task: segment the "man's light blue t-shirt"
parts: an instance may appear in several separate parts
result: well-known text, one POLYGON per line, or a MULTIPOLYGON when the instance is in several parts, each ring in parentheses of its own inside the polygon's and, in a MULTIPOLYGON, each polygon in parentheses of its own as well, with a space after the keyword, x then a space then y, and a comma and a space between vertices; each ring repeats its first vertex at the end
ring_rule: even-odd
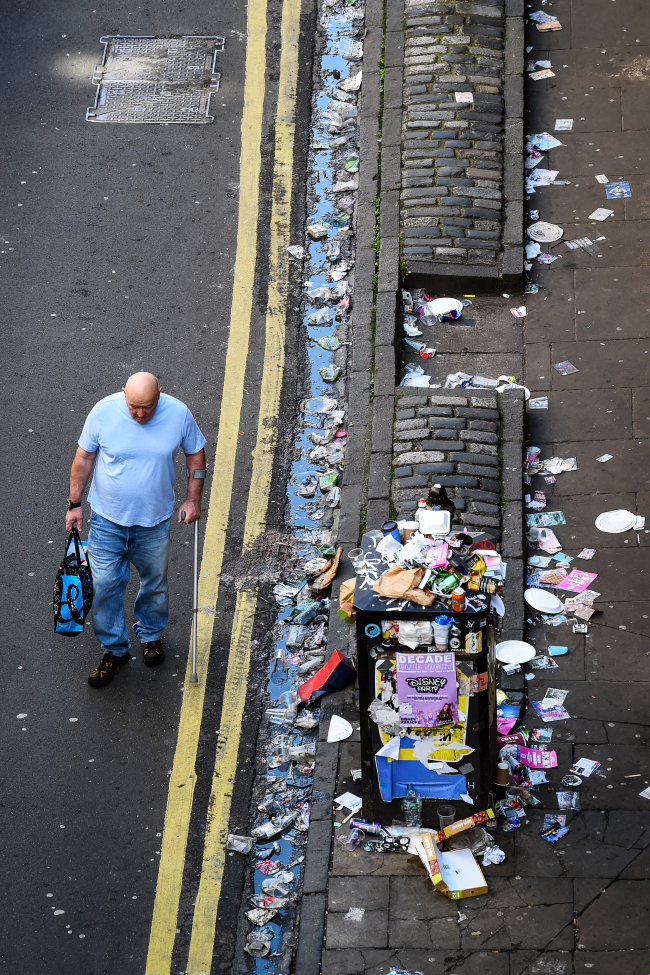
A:
POLYGON ((80 447, 87 452, 98 451, 89 498, 91 508, 103 517, 119 525, 152 527, 171 517, 174 507, 175 456, 181 446, 185 454, 197 453, 206 442, 188 407, 176 398, 162 392, 154 415, 144 425, 131 418, 123 392, 117 392, 99 401, 89 413, 78 442, 80 447))

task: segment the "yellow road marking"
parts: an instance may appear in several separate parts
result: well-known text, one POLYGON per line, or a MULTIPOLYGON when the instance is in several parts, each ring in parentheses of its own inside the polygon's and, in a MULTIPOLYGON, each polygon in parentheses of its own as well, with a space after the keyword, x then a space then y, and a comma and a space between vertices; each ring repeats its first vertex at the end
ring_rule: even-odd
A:
MULTIPOLYGON (((265 530, 283 375, 288 276, 288 259, 286 248, 289 244, 300 17, 300 0, 284 0, 282 17, 280 75, 275 131, 275 149, 264 367, 262 380, 256 444, 253 454, 253 468, 247 508, 243 548, 247 548, 265 530)), ((187 969, 188 975, 209 975, 212 963, 216 921, 226 854, 225 846, 231 809, 232 785, 236 771, 250 660, 250 645, 257 595, 256 591, 238 593, 232 629, 228 671, 223 696, 221 726, 209 803, 201 878, 195 908, 187 969)))
MULTIPOLYGON (((216 605, 230 510, 251 318, 258 232, 258 207, 263 109, 265 90, 267 0, 248 0, 244 101, 241 128, 240 181, 237 242, 230 325, 218 435, 199 584, 199 605, 216 605)), ((198 685, 189 683, 191 663, 187 666, 184 696, 166 810, 159 871, 146 967, 146 975, 169 975, 172 958, 195 781, 195 763, 205 695, 205 682, 215 617, 198 613, 197 644, 198 685)))

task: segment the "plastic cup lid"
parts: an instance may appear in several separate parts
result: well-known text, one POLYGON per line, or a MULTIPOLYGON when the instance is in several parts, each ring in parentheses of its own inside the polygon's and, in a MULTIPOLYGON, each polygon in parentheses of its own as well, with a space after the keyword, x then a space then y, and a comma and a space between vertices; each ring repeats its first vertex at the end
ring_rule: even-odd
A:
POLYGON ((562 238, 564 232, 562 228, 556 225, 543 221, 538 221, 527 228, 526 232, 531 239, 538 242, 554 242, 562 238))

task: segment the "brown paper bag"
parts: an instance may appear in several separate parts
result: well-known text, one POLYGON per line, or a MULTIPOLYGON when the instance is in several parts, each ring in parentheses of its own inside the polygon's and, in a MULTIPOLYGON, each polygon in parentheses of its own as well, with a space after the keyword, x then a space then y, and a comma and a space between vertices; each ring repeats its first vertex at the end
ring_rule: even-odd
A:
POLYGON ((417 588, 423 577, 425 572, 424 568, 405 569, 395 565, 386 571, 374 584, 373 590, 381 595, 389 598, 406 599, 417 603, 423 606, 430 606, 435 600, 435 595, 427 590, 421 590, 417 588))

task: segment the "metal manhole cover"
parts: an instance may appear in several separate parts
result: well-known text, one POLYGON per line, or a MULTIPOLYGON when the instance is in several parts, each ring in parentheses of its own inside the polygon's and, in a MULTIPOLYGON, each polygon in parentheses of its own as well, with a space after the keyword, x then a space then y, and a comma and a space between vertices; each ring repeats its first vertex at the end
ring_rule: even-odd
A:
POLYGON ((225 38, 220 36, 205 36, 170 38, 115 36, 100 37, 104 52, 102 63, 96 67, 92 81, 98 86, 94 106, 86 110, 86 119, 94 122, 206 124, 214 120, 209 113, 211 96, 219 89, 220 75, 216 70, 216 55, 224 49, 225 38))

